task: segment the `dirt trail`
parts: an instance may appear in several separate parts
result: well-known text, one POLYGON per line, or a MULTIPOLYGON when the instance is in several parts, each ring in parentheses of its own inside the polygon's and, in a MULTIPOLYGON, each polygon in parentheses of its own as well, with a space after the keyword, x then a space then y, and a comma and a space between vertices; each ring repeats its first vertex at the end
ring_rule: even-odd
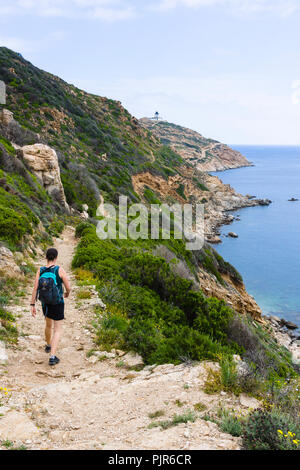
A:
MULTIPOLYGON (((183 414, 194 409, 192 405, 201 402, 207 411, 217 407, 221 400, 225 406, 240 407, 239 399, 226 395, 208 396, 201 390, 207 373, 206 365, 202 363, 195 366, 178 365, 148 366, 141 371, 129 370, 132 356, 99 358, 99 353, 87 359, 87 352, 93 348, 93 333, 88 330, 93 314, 93 308, 87 301, 80 307, 76 298, 76 281, 71 270, 71 263, 76 243, 73 229, 69 227, 55 243, 59 253, 59 263, 68 272, 73 288, 70 298, 66 300, 66 315, 62 340, 57 354, 62 361, 52 369, 48 364, 49 355, 44 352, 44 321, 40 306, 36 320, 29 313, 30 289, 21 304, 10 309, 20 315, 19 326, 24 335, 20 337, 18 347, 8 348, 9 364, 0 367, 1 386, 12 389, 10 398, 0 406, 0 443, 9 438, 15 446, 24 445, 30 449, 239 449, 239 440, 227 434, 221 433, 215 424, 202 420, 198 412, 195 422, 184 423, 163 430, 159 427, 148 428, 151 422, 159 420, 169 420, 176 414, 183 414), (162 417, 154 419, 147 415, 159 411, 162 417)), ((37 266, 43 265, 45 260, 37 260, 37 266)))

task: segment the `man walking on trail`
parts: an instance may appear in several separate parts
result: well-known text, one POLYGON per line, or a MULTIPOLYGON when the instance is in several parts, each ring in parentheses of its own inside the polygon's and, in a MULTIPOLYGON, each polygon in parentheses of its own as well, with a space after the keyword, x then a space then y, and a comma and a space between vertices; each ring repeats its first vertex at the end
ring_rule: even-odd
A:
POLYGON ((43 312, 46 321, 45 334, 46 343, 45 352, 50 353, 49 365, 53 366, 60 361, 56 354, 57 349, 61 333, 62 320, 64 319, 64 298, 69 297, 71 288, 67 275, 64 269, 56 265, 58 255, 58 251, 54 248, 49 248, 46 253, 47 265, 40 268, 37 272, 31 300, 31 315, 36 318, 36 307, 35 305, 37 297, 41 300, 43 312), (63 285, 64 285, 67 292, 63 293, 63 285))

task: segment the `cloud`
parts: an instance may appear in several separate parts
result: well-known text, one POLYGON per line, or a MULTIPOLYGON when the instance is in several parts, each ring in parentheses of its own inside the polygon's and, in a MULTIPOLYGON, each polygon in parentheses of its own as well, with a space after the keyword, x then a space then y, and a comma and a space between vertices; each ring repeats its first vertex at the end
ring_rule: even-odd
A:
POLYGON ((223 6, 234 12, 242 14, 269 12, 273 12, 277 13, 281 16, 289 16, 297 10, 299 10, 299 0, 160 0, 151 7, 156 10, 167 11, 179 7, 196 8, 218 6, 223 6))
POLYGON ((20 15, 33 14, 42 17, 47 17, 78 18, 98 19, 109 22, 118 21, 133 18, 137 15, 135 7, 131 5, 130 0, 11 0, 8 8, 6 4, 6 0, 0 0, 0 16, 15 15, 20 15))
POLYGON ((195 130, 206 136, 228 143, 239 142, 258 144, 288 144, 299 145, 299 133, 297 129, 299 125, 300 107, 297 100, 298 106, 293 105, 292 96, 298 89, 298 82, 294 84, 295 88, 291 89, 291 84, 279 78, 270 81, 268 77, 263 77, 259 75, 245 75, 225 74, 221 76, 210 75, 178 76, 151 76, 147 78, 117 78, 105 81, 91 78, 79 80, 71 76, 69 81, 92 93, 120 100, 125 107, 136 117, 151 116, 158 110, 164 119, 195 130))
POLYGON ((53 31, 37 41, 35 40, 29 40, 15 36, 8 36, 0 35, 0 47, 4 47, 3 46, 23 54, 30 54, 35 53, 41 50, 46 46, 53 44, 54 41, 60 42, 62 40, 67 37, 67 32, 63 31, 53 31))
POLYGON ((0 36, 0 47, 6 47, 13 50, 25 53, 31 53, 36 51, 37 49, 37 42, 35 41, 31 41, 12 36, 0 36))

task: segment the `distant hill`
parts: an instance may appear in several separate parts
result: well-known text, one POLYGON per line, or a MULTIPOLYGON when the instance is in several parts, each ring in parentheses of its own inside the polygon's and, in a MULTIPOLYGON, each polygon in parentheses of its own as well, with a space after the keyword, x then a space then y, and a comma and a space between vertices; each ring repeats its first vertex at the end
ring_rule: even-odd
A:
POLYGON ((168 146, 173 150, 180 154, 185 160, 201 171, 216 171, 252 165, 240 152, 234 150, 228 146, 212 139, 206 138, 197 132, 181 126, 165 121, 157 121, 146 118, 140 120, 141 125, 152 131, 153 134, 160 139, 163 144, 168 146))

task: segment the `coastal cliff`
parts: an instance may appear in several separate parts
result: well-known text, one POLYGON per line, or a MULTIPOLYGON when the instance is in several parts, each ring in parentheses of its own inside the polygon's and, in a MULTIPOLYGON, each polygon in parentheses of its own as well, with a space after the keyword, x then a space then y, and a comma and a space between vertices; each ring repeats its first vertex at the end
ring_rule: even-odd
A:
POLYGON ((278 448, 294 446, 290 441, 282 443, 277 429, 293 430, 300 443, 300 428, 294 418, 299 416, 299 349, 294 337, 284 335, 280 320, 273 331, 255 301, 246 291, 241 274, 212 247, 211 242, 218 243, 218 225, 232 221, 230 210, 271 202, 237 194, 234 189, 199 168, 166 145, 125 110, 119 102, 89 94, 35 67, 13 51, 0 47, 0 78, 6 83, 7 101, 0 117, 0 372, 3 378, 0 390, 0 447, 40 449, 100 449, 165 448, 203 449, 278 448), (184 239, 176 239, 172 230, 168 239, 162 237, 100 239, 96 228, 105 211, 104 201, 117 207, 120 195, 127 195, 129 207, 136 201, 145 205, 164 203, 203 203, 205 214, 205 244, 200 250, 188 251, 184 239), (68 328, 61 348, 62 362, 49 372, 47 356, 40 357, 45 343, 41 333, 44 320, 41 312, 33 322, 28 311, 33 280, 37 270, 44 262, 44 250, 51 245, 58 249, 60 260, 72 282, 71 296, 66 301, 68 328), (253 428, 261 429, 262 419, 268 432, 257 432, 253 443, 253 428))
POLYGON ((251 163, 239 152, 222 143, 212 139, 207 138, 195 131, 166 121, 158 121, 146 118, 140 118, 141 125, 152 132, 156 137, 160 139, 163 144, 167 145, 173 150, 180 154, 185 161, 202 171, 219 171, 247 166, 251 166, 251 163))
MULTIPOLYGON (((155 201, 170 203, 203 203, 205 208, 205 239, 212 243, 219 243, 218 227, 233 220, 228 211, 239 208, 257 205, 261 202, 238 194, 228 185, 223 185, 219 179, 201 171, 180 155, 161 143, 160 139, 144 127, 122 107, 121 103, 86 93, 56 77, 40 70, 13 52, 0 47, 0 78, 7 83, 7 104, 3 110, 0 131, 2 135, 2 156, 3 188, 6 200, 9 191, 29 206, 34 222, 42 230, 35 230, 32 222, 24 224, 24 231, 42 233, 45 240, 62 224, 63 216, 70 211, 75 216, 93 220, 101 201, 117 203, 120 194, 127 195, 130 203, 141 201, 147 203, 155 201), (39 188, 32 203, 30 195, 25 200, 19 186, 10 175, 17 172, 25 175, 30 186, 39 188), (34 200, 39 198, 50 201, 54 213, 40 210, 44 203, 34 200)), ((230 284, 228 270, 222 269, 214 255, 213 268, 209 266, 204 250, 200 258, 205 261, 194 264, 194 269, 200 273, 199 287, 231 305, 240 313, 248 313, 259 319, 261 313, 260 309, 241 286, 241 278, 234 276, 235 287, 230 284)), ((3 241, 32 250, 35 246, 31 238, 28 248, 26 242, 28 235, 20 230, 19 243, 15 240, 13 232, 1 237, 3 241)), ((175 256, 181 258, 188 255, 176 253, 177 248, 174 244, 175 256)))

